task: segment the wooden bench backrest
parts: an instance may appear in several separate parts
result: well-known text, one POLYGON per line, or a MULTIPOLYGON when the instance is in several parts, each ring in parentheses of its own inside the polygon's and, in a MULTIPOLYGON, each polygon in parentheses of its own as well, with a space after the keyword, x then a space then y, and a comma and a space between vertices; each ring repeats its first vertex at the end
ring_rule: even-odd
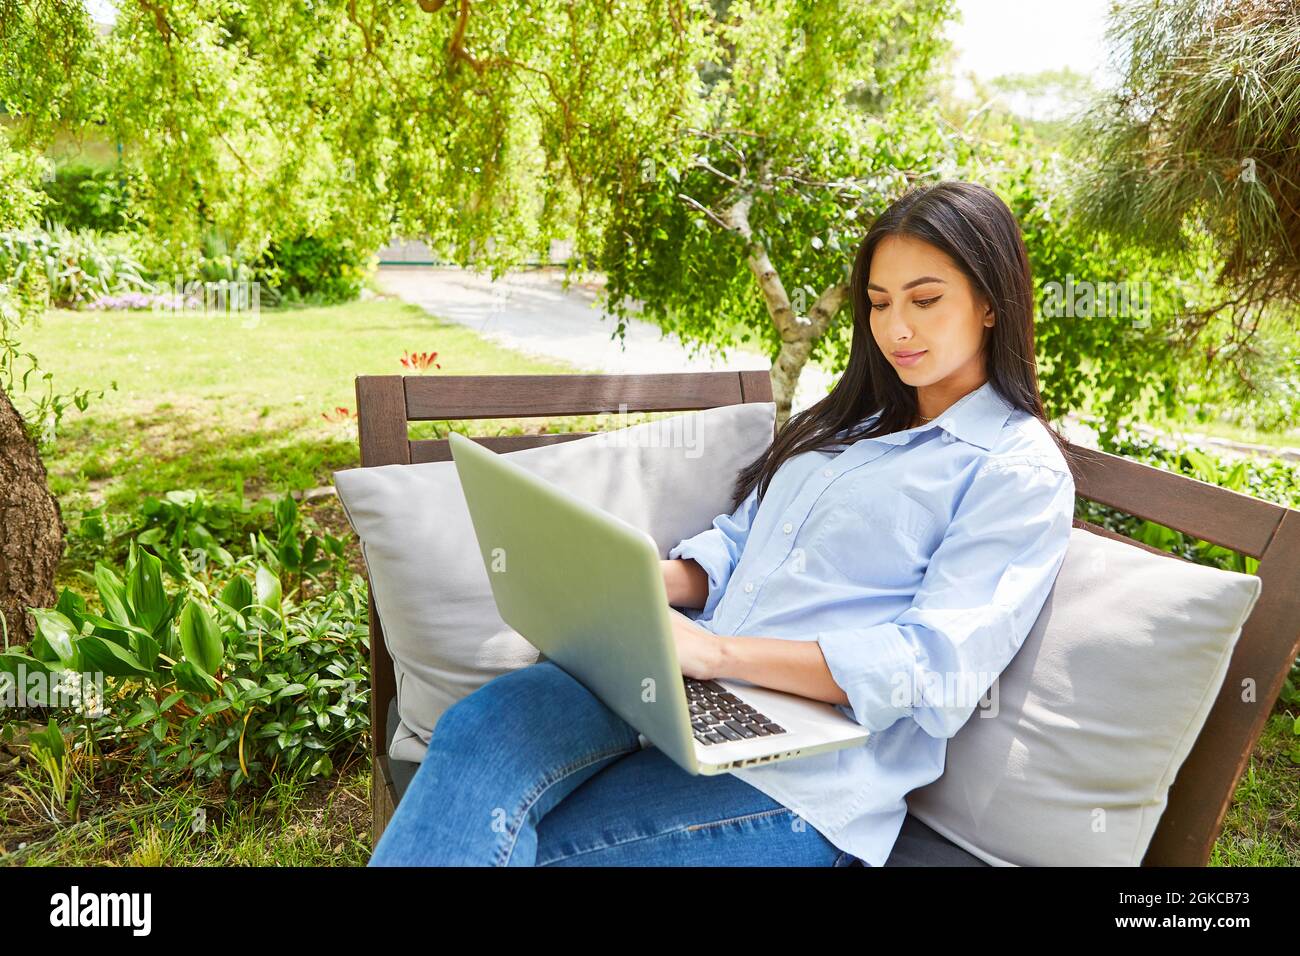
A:
MULTIPOLYGON (((1300 647, 1300 512, 1096 450, 1072 446, 1077 495, 1259 559, 1263 590, 1237 644, 1221 692, 1198 739, 1176 779, 1143 865, 1205 865, 1220 831, 1235 788, 1300 647)), ((767 370, 756 371, 609 375, 359 376, 356 388, 362 467, 451 460, 447 440, 409 440, 407 422, 678 411, 773 400, 767 370)), ((371 722, 374 756, 386 765, 387 709, 395 693, 393 666, 372 598, 371 603, 371 722)), ((479 438, 484 446, 503 452, 577 439, 589 432, 479 438)), ((1175 560, 1181 559, 1084 521, 1075 524, 1175 560)), ((386 823, 377 809, 376 832, 386 823)))

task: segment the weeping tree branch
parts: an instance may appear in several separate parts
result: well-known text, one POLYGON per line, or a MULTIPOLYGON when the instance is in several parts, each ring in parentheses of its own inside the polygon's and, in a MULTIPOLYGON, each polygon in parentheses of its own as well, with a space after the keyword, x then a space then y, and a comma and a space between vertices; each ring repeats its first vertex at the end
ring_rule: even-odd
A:
POLYGON ((757 284, 769 317, 777 331, 781 343, 771 371, 779 428, 788 419, 799 376, 809 360, 814 344, 826 333, 848 297, 849 288, 846 282, 832 283, 821 292, 806 315, 800 315, 795 309, 765 243, 755 235, 749 219, 756 194, 772 189, 778 177, 771 176, 770 165, 764 162, 753 181, 742 186, 738 178, 717 170, 712 164, 697 157, 695 165, 730 184, 741 186, 738 196, 720 213, 684 193, 676 194, 682 202, 703 214, 721 228, 738 236, 744 242, 747 265, 757 284))

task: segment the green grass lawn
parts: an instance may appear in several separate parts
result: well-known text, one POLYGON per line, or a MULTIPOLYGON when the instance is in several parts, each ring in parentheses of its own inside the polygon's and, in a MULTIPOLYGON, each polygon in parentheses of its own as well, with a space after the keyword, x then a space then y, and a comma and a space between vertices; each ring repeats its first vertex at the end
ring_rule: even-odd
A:
POLYGON ((1296 715, 1279 706, 1271 716, 1252 755, 1247 770, 1235 791, 1233 804, 1229 808, 1221 835, 1213 850, 1210 865, 1227 866, 1300 866, 1300 770, 1288 755, 1296 748, 1296 738, 1293 731, 1296 715))
POLYGON ((333 470, 358 464, 355 423, 350 420, 332 423, 321 416, 339 406, 355 410, 354 377, 363 374, 403 374, 403 352, 436 351, 441 368, 428 374, 549 373, 584 371, 558 363, 544 362, 496 347, 463 326, 437 321, 420 309, 388 299, 332 307, 262 312, 255 328, 244 328, 240 317, 135 313, 52 311, 23 335, 23 347, 38 354, 43 369, 53 372, 60 391, 116 387, 82 414, 71 413, 48 460, 52 487, 72 513, 103 502, 113 509, 133 509, 141 497, 184 487, 226 492, 243 485, 248 492, 328 485, 333 470))
POLYGON ((1284 447, 1300 447, 1300 428, 1269 431, 1241 426, 1221 421, 1210 421, 1202 423, 1190 420, 1176 424, 1163 426, 1165 430, 1176 433, 1199 434, 1251 444, 1264 445, 1274 449, 1284 447))
MULTIPOLYGON (((255 328, 243 328, 240 319, 141 313, 51 312, 24 335, 23 347, 37 353, 61 390, 106 388, 115 379, 119 387, 66 420, 46 463, 70 527, 91 506, 133 516, 144 498, 187 487, 218 493, 242 488, 250 495, 328 485, 332 471, 359 464, 354 421, 329 422, 322 414, 339 406, 354 409, 353 378, 360 374, 403 374, 403 351, 437 351, 441 368, 428 374, 567 373, 587 370, 519 355, 487 342, 466 327, 439 321, 418 308, 385 299, 332 307, 263 312, 255 328)), ((369 856, 368 768, 362 755, 322 781, 280 781, 268 790, 232 799, 219 792, 155 788, 138 780, 128 787, 103 787, 93 816, 59 828, 35 821, 15 777, 21 749, 0 744, 0 863, 255 864, 318 865, 363 864, 369 856), (197 832, 190 826, 195 807, 207 808, 207 825, 197 832)), ((1278 711, 1273 715, 1236 795, 1214 854, 1215 865, 1300 865, 1300 774, 1291 759, 1293 715, 1278 711)), ((313 501, 308 513, 334 533, 351 537, 335 498, 313 501)), ((521 430, 524 421, 456 423, 474 434, 521 430)), ((531 421, 552 430, 594 427, 593 417, 531 421)), ((64 561, 59 583, 70 584, 90 560, 82 553, 64 561)))

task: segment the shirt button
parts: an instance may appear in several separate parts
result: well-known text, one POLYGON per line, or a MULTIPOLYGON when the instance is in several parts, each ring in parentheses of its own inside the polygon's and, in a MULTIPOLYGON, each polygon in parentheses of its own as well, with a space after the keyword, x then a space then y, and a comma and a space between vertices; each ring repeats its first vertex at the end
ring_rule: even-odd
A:
POLYGON ((830 467, 823 470, 823 475, 828 478, 833 476, 833 471, 830 467))
POLYGON ((792 523, 788 522, 783 525, 783 532, 787 534, 791 533, 793 529, 792 523))
POLYGON ((744 586, 744 591, 748 593, 753 591, 753 582, 746 582, 744 586))

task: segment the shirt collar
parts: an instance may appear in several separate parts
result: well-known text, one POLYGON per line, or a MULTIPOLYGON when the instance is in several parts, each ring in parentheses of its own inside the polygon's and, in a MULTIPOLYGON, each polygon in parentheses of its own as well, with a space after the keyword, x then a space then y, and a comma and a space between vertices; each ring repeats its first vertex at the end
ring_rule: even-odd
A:
MULTIPOLYGON (((941 428, 956 438, 987 450, 991 449, 1014 407, 1003 398, 990 381, 986 381, 983 385, 962 397, 933 421, 905 431, 879 436, 875 440, 891 444, 905 444, 916 436, 932 428, 941 428)), ((877 418, 881 412, 875 412, 867 421, 877 418)))

